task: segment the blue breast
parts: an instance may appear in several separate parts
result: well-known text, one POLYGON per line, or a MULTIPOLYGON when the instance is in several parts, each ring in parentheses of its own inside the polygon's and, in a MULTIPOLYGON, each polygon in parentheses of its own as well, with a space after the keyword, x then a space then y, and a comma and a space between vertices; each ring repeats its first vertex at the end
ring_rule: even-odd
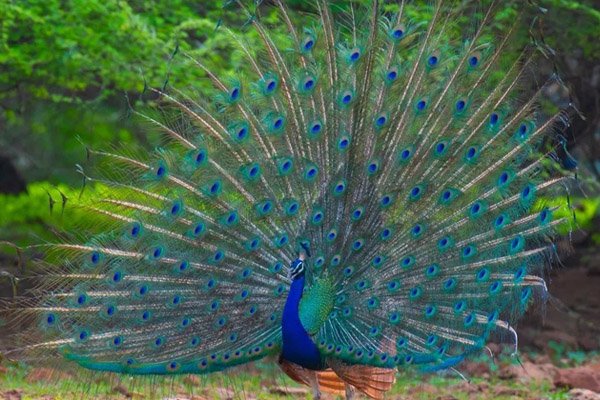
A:
POLYGON ((283 341, 282 358, 286 360, 297 364, 305 368, 313 370, 321 370, 325 368, 324 364, 319 351, 317 347, 303 327, 299 317, 299 304, 302 297, 305 281, 304 275, 295 279, 292 283, 290 290, 284 309, 282 320, 282 333, 283 341))

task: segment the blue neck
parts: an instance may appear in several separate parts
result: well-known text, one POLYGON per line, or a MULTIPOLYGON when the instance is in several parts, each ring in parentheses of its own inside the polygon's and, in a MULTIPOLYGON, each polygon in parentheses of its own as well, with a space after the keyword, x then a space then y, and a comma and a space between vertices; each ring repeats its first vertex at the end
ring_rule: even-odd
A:
POLYGON ((302 296, 305 283, 305 278, 303 274, 293 280, 290 289, 284 309, 282 319, 282 335, 283 339, 282 358, 286 360, 297 364, 305 368, 313 370, 320 370, 324 368, 323 362, 318 349, 302 325, 299 315, 299 306, 302 296))

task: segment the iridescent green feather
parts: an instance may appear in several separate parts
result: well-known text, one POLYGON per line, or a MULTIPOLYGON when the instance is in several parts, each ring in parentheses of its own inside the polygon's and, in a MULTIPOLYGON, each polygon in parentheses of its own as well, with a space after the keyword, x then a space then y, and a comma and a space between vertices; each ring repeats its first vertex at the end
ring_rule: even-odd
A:
POLYGON ((335 287, 332 278, 321 278, 315 280, 312 286, 306 290, 302 298, 299 309, 299 314, 301 322, 306 331, 311 335, 315 335, 330 316, 331 311, 333 310, 335 298, 335 287))

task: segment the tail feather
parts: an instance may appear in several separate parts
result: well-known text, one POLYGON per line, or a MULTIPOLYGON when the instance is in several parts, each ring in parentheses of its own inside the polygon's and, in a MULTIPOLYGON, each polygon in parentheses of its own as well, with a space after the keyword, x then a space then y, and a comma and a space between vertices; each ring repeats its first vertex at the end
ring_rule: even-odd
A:
POLYGON ((337 362, 333 362, 331 366, 334 372, 345 382, 353 386, 358 390, 373 399, 383 399, 386 392, 390 390, 395 382, 395 378, 396 370, 380 368, 363 365, 347 365, 337 362))

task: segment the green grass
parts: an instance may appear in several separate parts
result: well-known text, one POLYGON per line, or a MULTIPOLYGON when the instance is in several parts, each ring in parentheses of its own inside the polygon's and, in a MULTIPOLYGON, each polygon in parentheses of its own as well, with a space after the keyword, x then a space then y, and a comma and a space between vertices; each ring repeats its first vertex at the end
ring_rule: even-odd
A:
MULTIPOLYGON (((18 391, 24 400, 31 399, 52 399, 56 400, 85 399, 117 399, 132 398, 147 399, 151 398, 164 399, 221 399, 231 396, 235 399, 278 399, 287 397, 284 392, 290 388, 297 390, 301 387, 278 370, 274 363, 259 363, 244 370, 203 376, 168 378, 138 378, 80 371, 61 371, 44 368, 36 369, 19 364, 9 364, 0 373, 0 399, 3 393, 7 399, 7 392, 18 391)), ((555 389, 550 382, 534 383, 524 383, 518 380, 502 380, 494 376, 490 378, 474 378, 468 383, 452 372, 447 372, 442 375, 425 375, 414 372, 409 372, 397 375, 397 382, 386 398, 419 399, 504 399, 525 398, 568 399, 567 389, 555 389)), ((312 399, 310 391, 293 394, 297 398, 312 399)))

